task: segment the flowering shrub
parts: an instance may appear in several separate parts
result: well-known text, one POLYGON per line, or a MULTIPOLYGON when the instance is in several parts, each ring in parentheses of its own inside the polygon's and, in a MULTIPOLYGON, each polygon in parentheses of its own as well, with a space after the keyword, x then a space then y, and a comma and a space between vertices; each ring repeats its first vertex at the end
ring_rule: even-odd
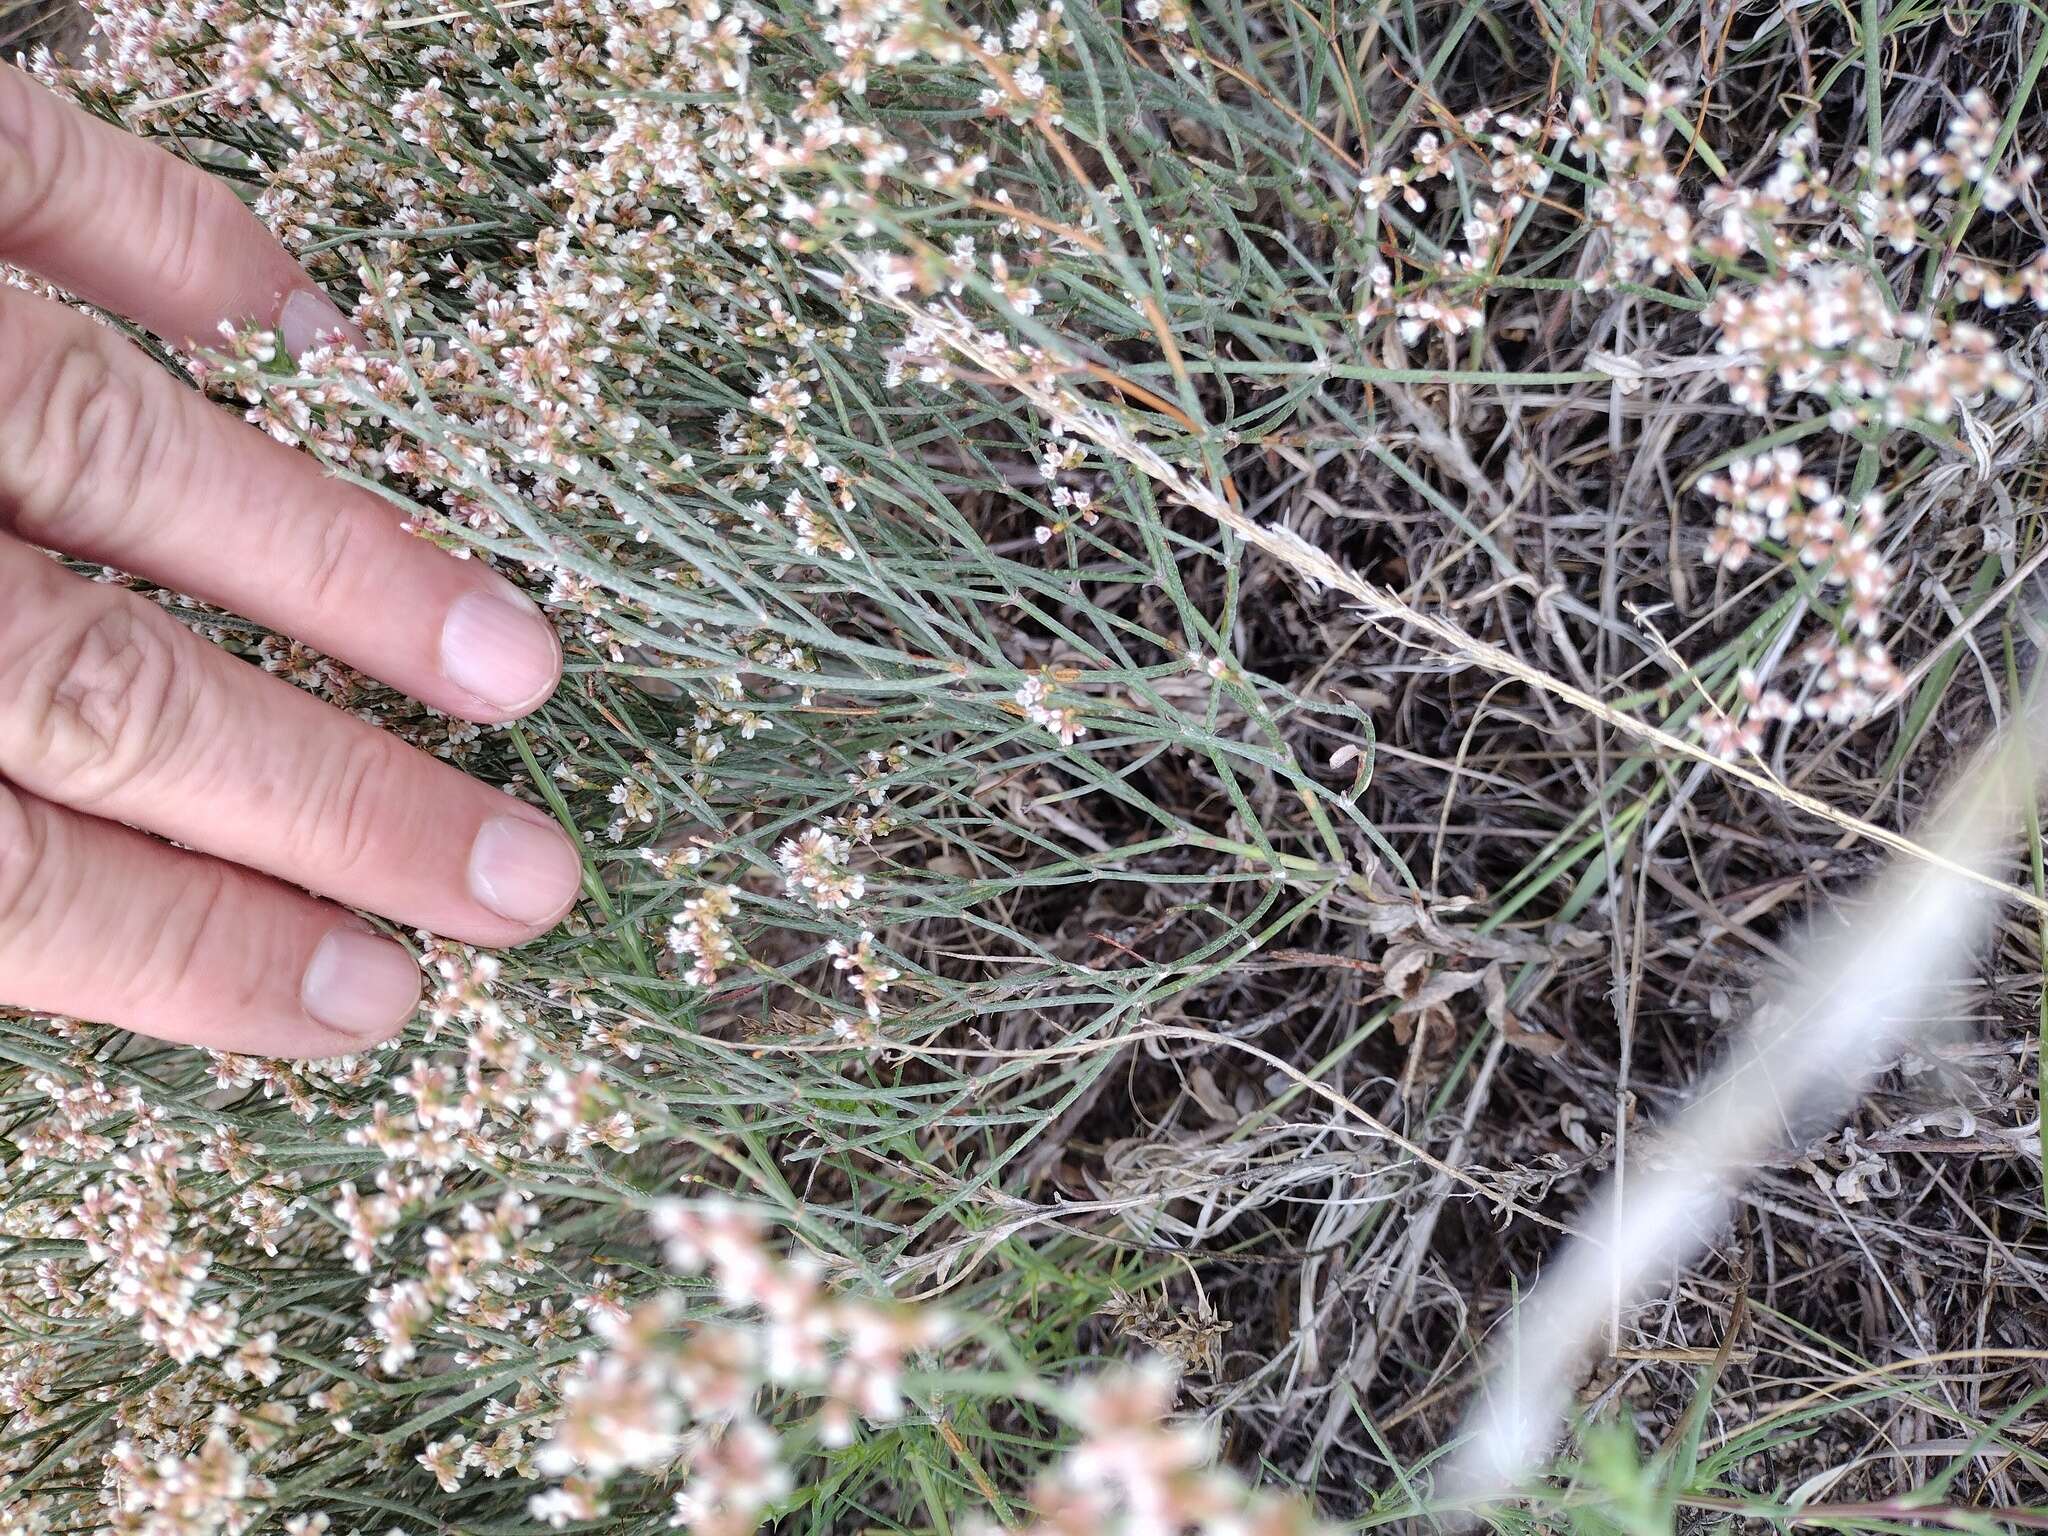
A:
MULTIPOLYGON (((1687 558, 1726 578, 1766 555, 1797 581, 1778 628, 1685 658, 1708 745, 1756 752, 1772 722, 1858 722, 1896 696, 1889 626, 1907 529, 1887 521, 1877 442, 1901 432, 1951 456, 2036 386, 1972 313, 2042 302, 2048 266, 1945 260, 1908 285, 1881 264, 1956 250, 1971 209, 2010 205, 2035 170, 1974 98, 1945 136, 1830 180, 1796 131, 1757 187, 1683 163, 1672 142, 1683 92, 1589 80, 1586 98, 1473 108, 1361 143, 1239 56, 1289 22, 1152 0, 953 13, 897 0, 522 0, 431 8, 370 0, 103 0, 96 56, 45 75, 101 112, 208 158, 340 296, 371 343, 287 363, 261 333, 180 362, 221 401, 386 497, 414 531, 522 579, 563 630, 570 681, 533 723, 484 731, 420 710, 311 653, 168 594, 161 599, 209 636, 581 829, 588 895, 563 932, 504 957, 418 940, 433 996, 405 1039, 365 1057, 305 1065, 195 1056, 61 1020, 1 1019, 0 1255, 0 1532, 376 1531, 577 1525, 738 1533, 771 1519, 945 1528, 949 1507, 1014 1530, 1288 1530, 1302 1510, 1206 1468, 1212 1441, 1158 1373, 1077 1373, 1115 1248, 1146 1252, 1248 1175, 1189 1164, 1141 1195, 1104 1194, 1042 1145, 1088 1113, 1134 1044, 1279 935, 1313 922, 1366 949, 1405 1050, 1404 1092, 1465 1020, 1533 1052, 1560 1044, 1511 1015, 1503 968, 1563 966, 1581 935, 1499 936, 1512 906, 1465 926, 1360 806, 1373 766, 1367 701, 1262 677, 1241 643, 1262 621, 1245 583, 1334 570, 1330 551, 1238 484, 1258 455, 1292 466, 1397 414, 1410 517, 1510 523, 1452 408, 1408 392, 1548 374, 1485 350, 1528 277, 1509 267, 1536 227, 1586 237, 1583 283, 1682 299, 1698 368, 1763 435, 1718 445, 1696 477, 1687 558), (744 1207, 664 1200, 715 1189, 744 1207), (673 1272, 641 1229, 654 1209, 673 1272)), ((1321 1174, 1327 1142, 1385 1128, 1347 1110, 1274 1127, 1275 1162, 1321 1174)), ((1643 399, 1674 379, 1604 349, 1573 377, 1643 399)), ((1205 1103, 1198 1057, 1241 1043, 1221 1029, 1174 1064, 1205 1103)))

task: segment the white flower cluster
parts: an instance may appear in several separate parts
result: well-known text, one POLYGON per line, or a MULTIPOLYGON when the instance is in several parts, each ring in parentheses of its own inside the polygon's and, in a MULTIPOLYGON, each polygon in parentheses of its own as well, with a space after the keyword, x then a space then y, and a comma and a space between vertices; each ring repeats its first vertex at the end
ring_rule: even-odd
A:
POLYGON ((1085 451, 1082 444, 1052 434, 1040 451, 1038 461, 1040 475, 1049 487, 1053 518, 1033 529, 1034 541, 1043 546, 1071 534, 1078 528, 1092 527, 1100 521, 1095 488, 1074 480, 1073 473, 1085 462, 1085 451))
MULTIPOLYGON (((206 1227, 188 1220, 182 1177, 196 1162, 180 1139, 160 1132, 153 1115, 144 1110, 131 1124, 124 1149, 113 1154, 104 1177, 84 1189, 67 1214, 53 1225, 49 1235, 78 1240, 87 1259, 102 1269, 93 1277, 107 1307, 120 1316, 136 1320, 141 1337, 181 1364, 218 1355, 235 1340, 239 1319, 232 1306, 203 1296, 217 1256, 206 1227)), ((71 1095, 63 1110, 82 1127, 111 1107, 90 1095, 71 1095)), ((274 1186, 266 1194, 278 1207, 277 1217, 265 1216, 258 1229, 266 1246, 297 1199, 279 1198, 274 1186)))
POLYGON ((1505 237, 1535 197, 1546 188, 1553 173, 1536 152, 1544 126, 1534 118, 1480 108, 1459 120, 1457 137, 1448 144, 1429 130, 1418 135, 1404 164, 1365 176, 1359 188, 1363 208, 1376 212, 1395 198, 1416 214, 1430 206, 1422 188, 1437 179, 1454 188, 1463 176, 1482 183, 1489 195, 1472 199, 1460 227, 1464 247, 1414 259, 1425 276, 1422 282, 1397 282, 1392 266, 1375 260, 1364 274, 1365 296, 1354 317, 1363 329, 1391 314, 1404 344, 1413 346, 1432 330, 1455 338, 1483 324, 1481 295, 1502 251, 1505 237))
POLYGON ((1013 695, 1014 703, 1028 721, 1054 735, 1062 746, 1071 746, 1087 733, 1087 727, 1081 720, 1077 706, 1053 702, 1052 687, 1042 675, 1032 675, 1027 677, 1013 695))
POLYGON ((824 912, 846 911, 866 895, 866 878, 852 867, 852 841, 823 827, 814 827, 782 843, 776 850, 776 860, 784 872, 787 894, 824 912))
POLYGON ((269 1480, 251 1473, 248 1456, 235 1446, 227 1430, 217 1426, 210 1430, 196 1452, 189 1455, 164 1454, 152 1460, 144 1457, 132 1441, 119 1442, 113 1453, 118 1508, 124 1519, 123 1528, 140 1536, 179 1536, 204 1531, 239 1536, 254 1525, 256 1502, 272 1492, 269 1480))
POLYGON ((1896 572, 1877 543, 1883 527, 1883 499, 1873 492, 1849 508, 1823 477, 1806 472, 1800 453, 1789 445, 1730 462, 1725 473, 1702 478, 1697 488, 1719 505, 1706 559, 1730 571, 1741 568, 1757 546, 1769 539, 1790 558, 1817 572, 1823 591, 1840 591, 1840 628, 1851 638, 1818 637, 1798 653, 1812 675, 1797 702, 1745 672, 1738 682, 1745 710, 1736 718, 1714 708, 1703 712, 1701 730, 1710 748, 1727 757, 1760 751, 1765 723, 1803 719, 1847 724, 1866 717, 1897 690, 1900 677, 1879 634, 1885 605, 1896 583, 1896 572))
POLYGON ((852 946, 839 939, 829 940, 828 949, 835 970, 847 976, 860 998, 869 1022, 878 1022, 881 1017, 881 999, 901 976, 901 972, 885 960, 876 946, 875 934, 863 929, 852 946))
MULTIPOLYGON (((1638 97, 1624 96, 1606 119, 1583 98, 1575 98, 1556 136, 1605 173, 1587 206, 1611 243, 1606 263, 1588 279, 1590 287, 1717 266, 1727 273, 1702 315, 1727 363, 1722 375, 1735 402, 1758 414, 1768 409, 1773 393, 1819 396, 1831 406, 1838 431, 1864 424, 1948 423, 1963 409, 1989 397, 2016 399, 2028 389, 1984 328, 1937 314, 1939 291, 1926 294, 1920 310, 1903 309, 1867 259, 1880 242, 1897 255, 1918 252, 1935 238, 1922 222, 1939 194, 1975 187, 1987 209, 2002 210, 2041 167, 2037 154, 2019 157, 2001 175, 1991 165, 1998 120, 1983 92, 1971 91, 1940 150, 1925 140, 1874 165, 1865 152, 1855 161, 1867 185, 1844 192, 1813 167, 1814 131, 1808 124, 1783 136, 1774 168, 1757 186, 1716 185, 1690 204, 1666 150, 1686 91, 1657 84, 1638 97), (1764 260, 1762 275, 1740 269, 1752 256, 1764 260)), ((2001 308, 2025 295, 2048 304, 2048 251, 2017 272, 2003 275, 1970 260, 1944 264, 1945 284, 1957 297, 2001 308)))
POLYGON ((729 920, 737 914, 740 889, 735 885, 708 887, 701 894, 684 902, 680 915, 672 922, 668 941, 671 949, 692 961, 684 976, 694 985, 708 988, 717 982, 721 970, 737 958, 738 948, 728 929, 729 920))
MULTIPOLYGON (((853 809, 820 822, 777 845, 776 860, 786 894, 822 914, 847 914, 870 895, 868 877, 854 866, 856 850, 870 845, 893 825, 886 811, 889 776, 904 765, 903 753, 870 750, 844 779, 857 798, 853 809)), ((732 926, 742 913, 743 885, 728 882, 698 886, 696 894, 684 899, 667 932, 667 948, 687 961, 681 977, 695 988, 712 989, 744 952, 732 926)), ((832 939, 826 948, 836 970, 849 978, 871 1022, 880 1019, 879 999, 903 973, 880 960, 872 931, 862 928, 856 940, 832 939)), ((644 859, 667 879, 698 869, 707 853, 706 846, 697 843, 668 853, 643 850, 644 859)))
MULTIPOLYGON (((1881 523, 1882 501, 1877 495, 1867 496, 1851 515, 1824 478, 1805 471, 1801 452, 1786 444, 1763 454, 1733 459, 1724 473, 1706 476, 1699 483, 1698 490, 1718 503, 1715 533, 1708 543, 1707 559, 1729 570, 1740 570, 1757 544, 1768 538, 1789 547, 1791 553, 1809 567, 1830 566, 1852 547, 1864 553, 1881 523)), ((1873 583, 1860 589, 1859 626, 1867 632, 1875 628, 1876 609, 1886 592, 1873 583)))

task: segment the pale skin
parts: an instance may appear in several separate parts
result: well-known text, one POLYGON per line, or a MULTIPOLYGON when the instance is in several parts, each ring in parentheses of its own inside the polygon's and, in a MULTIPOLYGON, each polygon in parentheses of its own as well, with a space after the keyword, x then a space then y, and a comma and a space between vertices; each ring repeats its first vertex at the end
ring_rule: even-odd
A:
MULTIPOLYGON (((518 719, 545 701, 561 677, 560 647, 538 610, 483 562, 459 560, 402 530, 396 510, 201 398, 113 330, 55 302, 0 286, 0 1004, 121 1026, 150 1036, 256 1055, 310 1057, 358 1051, 399 1031, 417 1003, 421 976, 409 953, 349 909, 472 944, 501 948, 529 941, 564 917, 582 878, 577 847, 553 819, 206 643, 145 597, 68 572, 46 550, 117 568, 252 618, 453 715, 486 723, 518 719)), ((223 320, 271 328, 294 355, 346 329, 342 315, 223 183, 55 99, 20 72, 0 64, 0 257, 181 346, 217 340, 223 320)))

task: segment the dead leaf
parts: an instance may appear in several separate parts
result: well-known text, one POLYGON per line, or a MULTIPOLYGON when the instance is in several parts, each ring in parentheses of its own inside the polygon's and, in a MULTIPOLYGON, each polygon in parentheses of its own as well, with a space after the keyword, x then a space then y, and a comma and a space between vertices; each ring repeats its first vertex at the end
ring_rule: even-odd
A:
POLYGON ((1484 986, 1486 1017, 1499 1030, 1509 1045, 1544 1058, 1553 1058, 1562 1052, 1565 1043, 1559 1037, 1525 1027, 1507 1007, 1505 982, 1498 963, 1487 967, 1481 978, 1484 986))

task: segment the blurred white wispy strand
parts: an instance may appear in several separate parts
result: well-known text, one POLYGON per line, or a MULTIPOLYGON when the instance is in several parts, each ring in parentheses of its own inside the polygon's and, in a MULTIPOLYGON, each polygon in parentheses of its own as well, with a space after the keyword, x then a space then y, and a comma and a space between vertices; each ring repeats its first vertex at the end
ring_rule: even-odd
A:
POLYGON ((2048 707, 2036 686, 2023 709, 1978 753, 1916 839, 1935 859, 1902 858, 1841 909, 1836 923, 1812 929, 1792 950, 1795 967, 1758 1009, 1698 1098, 1654 1144, 1648 1170, 1618 1170, 1506 1327, 1439 1493, 1458 1505, 1508 1495, 1539 1469, 1560 1438, 1585 1367, 1617 1313, 1645 1300, 1724 1232, 1742 1182, 1775 1153, 1805 1144, 1846 1117, 1872 1075, 1907 1049, 1936 1038, 1954 1014, 1944 996, 1965 979, 1998 909, 1990 875, 2011 848, 2025 798, 2033 792, 2048 735, 2048 707))

